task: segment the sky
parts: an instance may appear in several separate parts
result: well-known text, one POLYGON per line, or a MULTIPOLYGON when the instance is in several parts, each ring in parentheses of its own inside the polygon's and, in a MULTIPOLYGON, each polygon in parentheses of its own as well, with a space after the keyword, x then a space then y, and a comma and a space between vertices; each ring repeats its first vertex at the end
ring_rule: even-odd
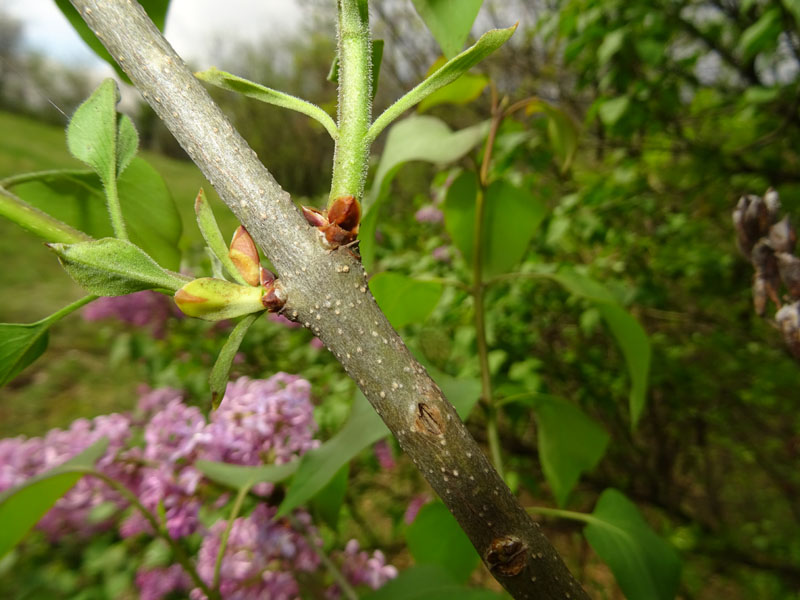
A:
MULTIPOLYGON (((181 56, 198 65, 213 63, 214 41, 232 33, 240 40, 255 40, 276 32, 286 36, 296 29, 303 13, 295 0, 171 0, 165 31, 166 37, 181 56)), ((104 74, 110 74, 112 70, 93 54, 71 27, 52 0, 0 0, 3 11, 21 21, 24 26, 24 43, 28 48, 39 51, 64 63, 92 69, 104 74)))

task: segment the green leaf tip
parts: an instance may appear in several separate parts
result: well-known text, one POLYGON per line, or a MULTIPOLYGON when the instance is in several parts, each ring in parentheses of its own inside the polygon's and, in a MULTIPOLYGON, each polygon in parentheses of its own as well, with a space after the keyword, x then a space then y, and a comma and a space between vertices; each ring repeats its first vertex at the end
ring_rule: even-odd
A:
POLYGON ((518 26, 518 22, 508 28, 491 30, 482 35, 474 45, 448 61, 440 68, 386 109, 373 123, 370 127, 367 134, 367 142, 371 143, 387 126, 404 112, 417 104, 437 90, 454 81, 505 43, 513 34, 518 26))
POLYGON ((275 90, 213 67, 204 71, 196 72, 195 77, 205 82, 225 90, 239 93, 248 97, 270 104, 295 111, 315 119, 327 130, 332 139, 336 140, 338 136, 338 128, 330 115, 317 105, 286 93, 275 90))

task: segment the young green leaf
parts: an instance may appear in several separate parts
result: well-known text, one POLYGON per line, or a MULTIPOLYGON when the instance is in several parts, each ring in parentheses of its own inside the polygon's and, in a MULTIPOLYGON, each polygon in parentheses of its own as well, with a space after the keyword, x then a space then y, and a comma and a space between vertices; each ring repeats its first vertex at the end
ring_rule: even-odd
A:
POLYGON ((267 482, 275 483, 285 480, 295 472, 299 463, 299 459, 279 465, 275 464, 252 466, 237 465, 203 460, 199 460, 194 463, 194 467, 210 480, 236 490, 247 489, 258 483, 267 482))
POLYGON ((581 474, 594 468, 604 454, 610 437, 605 430, 573 403, 562 399, 546 396, 537 396, 533 402, 537 426, 539 455, 544 473, 552 489, 558 505, 563 506, 581 474))
POLYGON ((509 39, 516 29, 516 24, 508 28, 492 30, 486 33, 471 47, 449 61, 385 110, 373 123, 370 127, 367 134, 367 140, 370 144, 387 126, 404 112, 420 102, 434 92, 455 80, 493 52, 509 39))
POLYGON ((240 345, 247 331, 252 324, 258 317, 261 313, 252 313, 242 318, 233 329, 221 350, 210 373, 209 380, 211 390, 212 404, 212 408, 215 410, 223 399, 229 376, 232 363, 240 345))
POLYGON ((414 7, 440 46, 445 56, 450 57, 455 56, 462 48, 466 40, 481 7, 483 0, 412 0, 414 7))
POLYGON ((225 268, 228 275, 243 285, 247 285, 247 283, 230 258, 229 253, 229 249, 220 230, 210 205, 205 197, 204 191, 201 187, 195 201, 195 210, 198 226, 203 237, 208 247, 225 268))
POLYGON ((338 130, 334 121, 328 113, 318 106, 299 98, 261 85, 212 67, 207 70, 195 74, 196 78, 226 90, 236 92, 260 101, 299 112, 316 120, 327 130, 332 139, 336 140, 338 136, 338 130))
POLYGON ((138 146, 138 136, 134 127, 129 118, 116 112, 116 106, 119 100, 119 91, 114 80, 106 79, 93 93, 89 98, 80 105, 72 117, 67 128, 67 145, 70 152, 77 158, 91 167, 106 185, 118 178, 134 157, 138 146))
MULTIPOLYGON (((467 104, 478 98, 489 83, 488 76, 465 73, 457 79, 436 91, 420 102, 416 110, 421 113, 435 106, 442 104, 453 104, 460 105, 467 104)), ((429 69, 428 76, 430 76, 444 64, 446 59, 440 57, 429 69)))
POLYGON ((634 504, 620 492, 614 489, 606 489, 600 497, 584 531, 585 537, 595 551, 609 566, 627 598, 632 599, 674 600, 680 581, 681 563, 676 551, 654 532, 643 518, 634 504))
POLYGON ((397 273, 383 272, 372 277, 369 282, 369 286, 376 300, 393 327, 400 328, 413 323, 423 323, 436 307, 442 294, 442 285, 434 282, 420 281, 397 273))
POLYGON ((265 310, 262 300, 265 288, 241 285, 218 279, 210 278, 201 278, 188 282, 176 292, 174 298, 177 305, 182 312, 188 316, 214 321, 229 319, 253 313, 259 313, 265 310))
POLYGON ((20 324, 0 323, 0 388, 12 380, 23 370, 37 359, 47 349, 49 334, 49 328, 60 319, 89 302, 95 299, 95 296, 87 296, 67 306, 53 314, 37 322, 29 324, 20 324))
POLYGON ((8 490, 0 494, 0 521, 3 525, 0 529, 0 559, 20 541, 25 535, 55 503, 63 495, 82 477, 86 469, 90 469, 106 450, 109 441, 103 438, 63 464, 28 480, 19 486, 8 490))
MULTIPOLYGON (((134 158, 117 182, 117 188, 123 215, 131 241, 139 246, 165 268, 175 270, 179 268, 181 255, 178 245, 182 231, 182 222, 170 192, 163 179, 154 168, 141 158, 134 158)), ((13 178, 10 186, 20 198, 55 218, 95 238, 109 237, 114 234, 109 222, 104 187, 97 175, 88 171, 61 170, 27 174, 13 178)))
POLYGON ((98 296, 118 296, 149 289, 159 289, 176 291, 186 284, 187 280, 163 269, 141 249, 129 242, 113 238, 105 238, 100 240, 72 244, 51 244, 47 246, 57 254, 62 265, 71 277, 86 290, 98 296))
MULTIPOLYGON (((56 4, 72 26, 88 46, 101 58, 114 68, 118 76, 126 83, 132 83, 129 78, 112 57, 81 16, 68 0, 56 0, 56 4)), ((138 0, 140 4, 154 24, 163 31, 170 0, 138 0)))
POLYGON ((480 558, 470 541, 448 509, 440 501, 423 506, 414 521, 406 530, 406 540, 409 551, 417 564, 434 564, 442 567, 459 582, 465 582, 480 562, 480 558))

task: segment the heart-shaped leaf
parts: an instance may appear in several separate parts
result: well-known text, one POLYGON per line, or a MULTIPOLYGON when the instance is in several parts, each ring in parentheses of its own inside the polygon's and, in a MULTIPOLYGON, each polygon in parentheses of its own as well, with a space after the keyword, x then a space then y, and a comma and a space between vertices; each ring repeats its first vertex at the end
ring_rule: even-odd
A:
POLYGON ((194 463, 195 468, 212 481, 236 490, 247 489, 258 483, 267 482, 276 483, 284 480, 292 475, 296 471, 299 461, 297 460, 278 465, 244 466, 204 460, 199 460, 194 463))

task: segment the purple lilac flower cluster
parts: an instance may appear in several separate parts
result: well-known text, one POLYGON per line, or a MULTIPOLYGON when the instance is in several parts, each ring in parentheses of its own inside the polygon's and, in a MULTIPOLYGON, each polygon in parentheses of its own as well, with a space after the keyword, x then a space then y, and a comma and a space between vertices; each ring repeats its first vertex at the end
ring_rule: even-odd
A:
MULTIPOLYGON (((76 421, 66 430, 52 430, 43 438, 15 438, 0 440, 0 493, 66 461, 105 436, 110 444, 96 465, 99 472, 126 485, 152 513, 164 512, 168 534, 176 539, 195 533, 204 534, 197 562, 197 574, 210 586, 226 520, 219 521, 206 530, 198 517, 204 494, 211 488, 203 485, 203 476, 193 465, 199 459, 246 465, 288 462, 317 446, 309 383, 297 376, 279 373, 267 380, 240 379, 229 384, 223 401, 208 423, 199 409, 185 404, 179 391, 170 388, 143 392, 135 415, 114 414, 76 421)), ((310 539, 317 539, 309 514, 297 510, 291 520, 272 520, 277 508, 262 503, 248 516, 235 519, 221 564, 220 589, 223 599, 298 598, 299 588, 293 573, 319 569, 318 548, 312 548, 296 527, 304 529, 310 539)), ((113 503, 121 513, 127 506, 122 497, 96 478, 84 477, 37 524, 52 541, 69 534, 85 536, 115 526, 113 519, 95 523, 90 515, 97 506, 113 503)), ((343 571, 353 585, 376 587, 397 574, 379 551, 369 556, 352 541, 343 552, 343 571)), ((190 577, 178 564, 164 568, 140 570, 136 579, 143 600, 157 600, 172 592, 189 592, 197 600, 205 596, 192 585, 190 577)), ((122 537, 152 533, 146 518, 132 509, 118 527, 122 537)), ((263 495, 271 494, 273 484, 262 484, 253 491, 263 495)), ((336 588, 330 588, 331 597, 337 596, 336 588)))
POLYGON ((83 318, 88 321, 97 321, 111 318, 115 318, 138 327, 150 326, 153 337, 162 338, 165 332, 167 320, 172 316, 181 316, 168 296, 150 290, 146 290, 122 296, 99 298, 83 309, 83 318))

